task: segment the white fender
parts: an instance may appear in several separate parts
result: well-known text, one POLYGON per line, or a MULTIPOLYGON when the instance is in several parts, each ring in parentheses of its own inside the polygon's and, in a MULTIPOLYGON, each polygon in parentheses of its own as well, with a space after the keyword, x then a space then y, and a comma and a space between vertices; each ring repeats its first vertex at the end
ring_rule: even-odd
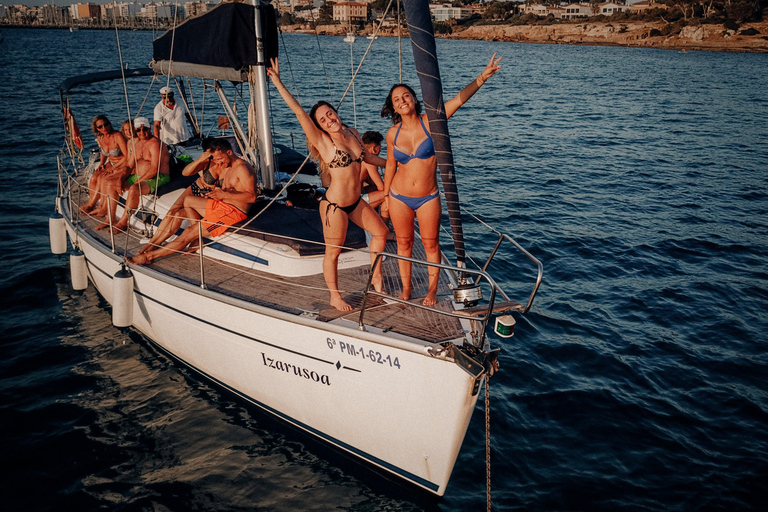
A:
POLYGON ((49 217, 49 233, 51 250, 53 254, 65 254, 67 251, 67 243, 66 222, 63 216, 57 213, 49 217))
POLYGON ((70 256, 70 266, 71 282, 73 290, 85 290, 88 285, 88 280, 86 262, 84 254, 78 249, 76 249, 70 256))
POLYGON ((113 292, 112 315, 112 322, 115 327, 128 327, 132 325, 133 309, 133 276, 131 271, 123 264, 120 269, 113 277, 113 292))

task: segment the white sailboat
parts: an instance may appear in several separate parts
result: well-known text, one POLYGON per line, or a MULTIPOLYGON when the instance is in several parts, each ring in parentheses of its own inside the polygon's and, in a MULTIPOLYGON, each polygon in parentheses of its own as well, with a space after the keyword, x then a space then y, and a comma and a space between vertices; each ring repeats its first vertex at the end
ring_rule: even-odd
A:
POLYGON ((356 38, 356 37, 353 32, 348 32, 345 37, 344 36, 343 42, 348 43, 354 43, 356 38))
MULTIPOLYGON (((428 265, 438 266, 442 273, 437 306, 425 308, 418 299, 408 302, 395 299, 400 281, 394 242, 377 258, 392 296, 376 293, 370 285, 370 259, 363 231, 351 228, 339 263, 339 286, 349 292, 345 298, 356 309, 341 313, 329 306, 322 274, 322 230, 316 206, 305 209, 284 200, 291 194, 279 177, 295 172, 290 148, 273 143, 269 123, 267 82, 264 64, 278 51, 273 7, 227 3, 192 21, 187 27, 197 42, 191 49, 221 47, 216 39, 235 37, 244 53, 219 62, 201 64, 198 57, 186 59, 182 46, 174 47, 173 62, 168 61, 171 39, 178 43, 188 37, 182 24, 173 36, 156 39, 152 69, 98 73, 65 80, 59 89, 69 136, 58 165, 59 185, 51 228, 52 250, 65 253, 67 234, 75 252, 71 257, 74 284, 86 277, 112 306, 114 324, 136 329, 164 351, 212 381, 258 407, 377 468, 438 496, 444 494, 484 380, 495 371, 498 349, 492 348, 486 330, 494 315, 503 315, 496 328, 501 337, 511 335, 511 312, 526 313, 531 306, 542 278, 542 264, 507 235, 493 232, 498 242, 486 261, 490 263, 500 249, 520 255, 534 267, 530 297, 517 303, 509 298, 484 268, 473 270, 447 262, 427 264, 418 248, 414 251, 414 296, 426 289, 428 265), (180 254, 161 259, 150 266, 132 266, 125 260, 139 248, 186 185, 144 198, 143 209, 132 216, 130 230, 116 235, 94 229, 98 222, 78 210, 87 196, 89 166, 80 160, 70 116, 70 90, 83 84, 122 78, 130 79, 169 73, 175 76, 198 76, 212 80, 232 123, 240 153, 257 168, 266 197, 257 204, 247 225, 211 240, 201 240, 198 254, 180 254), (225 80, 250 83, 253 122, 247 129, 240 126, 219 83, 225 80), (203 30, 208 20, 221 28, 223 20, 232 20, 229 34, 203 30), (241 19, 251 20, 238 28, 241 19)), ((174 147, 175 153, 200 151, 198 140, 174 147)), ((307 183, 317 178, 297 172, 307 183)))

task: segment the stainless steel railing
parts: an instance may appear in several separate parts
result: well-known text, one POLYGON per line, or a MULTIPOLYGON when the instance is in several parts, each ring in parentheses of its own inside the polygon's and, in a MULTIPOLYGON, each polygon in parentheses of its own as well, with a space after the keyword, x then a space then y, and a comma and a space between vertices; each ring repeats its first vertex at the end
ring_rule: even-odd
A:
POLYGON ((467 319, 480 323, 474 342, 475 346, 482 346, 488 322, 494 312, 516 309, 524 314, 529 310, 537 293, 543 277, 543 264, 508 235, 499 233, 499 238, 484 265, 482 269, 478 270, 441 263, 435 263, 385 252, 379 253, 376 257, 372 266, 364 293, 358 324, 359 330, 366 330, 364 321, 369 297, 374 296, 385 298, 390 301, 406 304, 410 307, 428 310, 444 316, 467 319), (474 278, 473 285, 480 286, 484 280, 490 288, 490 295, 487 306, 480 308, 469 308, 457 309, 452 312, 439 309, 408 301, 379 292, 371 288, 374 269, 382 263, 384 257, 411 262, 413 264, 422 265, 452 272, 454 276, 461 276, 463 282, 468 277, 474 278), (537 265, 537 276, 528 300, 524 306, 512 301, 486 270, 498 251, 504 239, 508 241, 528 258, 537 265), (507 301, 498 307, 495 302, 497 292, 507 301))

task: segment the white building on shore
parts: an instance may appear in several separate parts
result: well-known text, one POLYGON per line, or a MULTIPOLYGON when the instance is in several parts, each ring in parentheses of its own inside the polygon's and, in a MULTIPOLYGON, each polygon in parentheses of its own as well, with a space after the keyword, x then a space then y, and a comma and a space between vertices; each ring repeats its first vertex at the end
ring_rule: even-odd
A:
POLYGON ((117 6, 118 11, 117 12, 118 17, 123 18, 134 18, 138 16, 141 11, 141 5, 134 1, 135 2, 126 2, 118 3, 117 6))
POLYGON ((435 22, 444 22, 451 19, 455 19, 459 20, 467 18, 475 12, 472 9, 463 7, 455 7, 450 4, 429 4, 429 9, 435 22))

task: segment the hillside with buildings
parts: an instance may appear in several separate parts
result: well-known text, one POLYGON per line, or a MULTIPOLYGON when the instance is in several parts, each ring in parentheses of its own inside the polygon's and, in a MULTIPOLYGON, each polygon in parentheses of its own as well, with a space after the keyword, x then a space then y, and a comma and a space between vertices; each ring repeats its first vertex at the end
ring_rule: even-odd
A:
MULTIPOLYGON (((768 23, 762 20, 762 13, 768 4, 768 0, 657 0, 599 2, 561 3, 551 0, 531 0, 516 2, 467 0, 463 2, 429 4, 438 37, 509 42, 638 46, 671 48, 767 52, 768 48, 768 23)), ((178 4, 168 1, 142 3, 135 1, 105 4, 75 3, 68 6, 45 5, 37 8, 20 5, 0 6, 0 25, 11 26, 46 27, 164 29, 214 8, 218 3, 197 1, 178 4)), ((398 21, 392 13, 383 14, 389 0, 368 0, 333 2, 321 0, 276 0, 282 30, 286 32, 306 32, 337 36, 349 32, 367 36, 378 26, 382 36, 397 34, 398 21)), ((400 22, 400 33, 407 35, 405 24, 400 22)))

